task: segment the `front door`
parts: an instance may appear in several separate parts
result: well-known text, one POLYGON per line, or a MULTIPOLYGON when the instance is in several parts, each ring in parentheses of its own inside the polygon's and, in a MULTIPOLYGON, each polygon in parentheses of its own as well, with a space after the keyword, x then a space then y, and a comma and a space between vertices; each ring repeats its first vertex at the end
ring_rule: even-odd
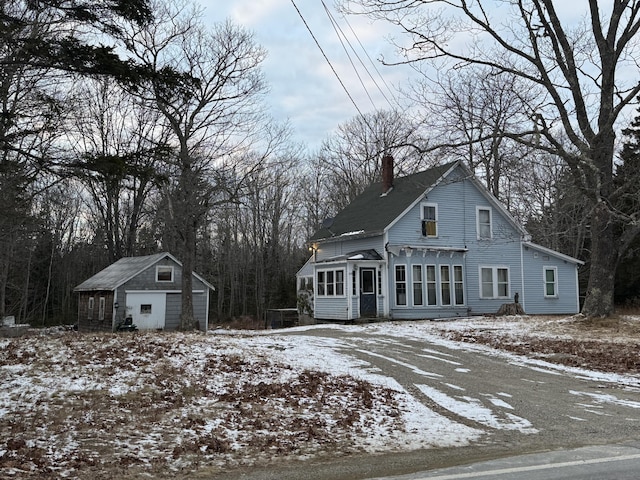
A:
POLYGON ((376 290, 376 268, 360 268, 360 317, 369 317, 377 315, 376 290))

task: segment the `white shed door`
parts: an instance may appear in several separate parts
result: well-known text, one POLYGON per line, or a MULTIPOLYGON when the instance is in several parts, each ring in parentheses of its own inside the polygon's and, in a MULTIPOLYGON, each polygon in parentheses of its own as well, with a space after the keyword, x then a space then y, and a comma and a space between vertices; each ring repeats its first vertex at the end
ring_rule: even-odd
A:
POLYGON ((139 330, 163 329, 165 325, 166 297, 166 293, 162 292, 136 292, 136 293, 126 293, 126 303, 127 315, 131 315, 133 322, 139 330))

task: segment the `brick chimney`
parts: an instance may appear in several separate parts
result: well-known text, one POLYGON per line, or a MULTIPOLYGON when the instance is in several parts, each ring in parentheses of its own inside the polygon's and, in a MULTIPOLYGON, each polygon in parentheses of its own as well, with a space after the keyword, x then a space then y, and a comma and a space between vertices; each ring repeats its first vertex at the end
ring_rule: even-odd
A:
POLYGON ((390 155, 385 155, 382 159, 382 194, 385 195, 393 188, 394 171, 394 158, 390 155))

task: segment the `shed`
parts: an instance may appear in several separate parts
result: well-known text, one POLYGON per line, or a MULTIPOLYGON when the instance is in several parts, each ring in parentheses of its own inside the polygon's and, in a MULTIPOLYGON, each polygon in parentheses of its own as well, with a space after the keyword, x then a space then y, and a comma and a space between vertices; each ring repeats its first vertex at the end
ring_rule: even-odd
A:
MULTIPOLYGON (((79 294, 78 307, 78 330, 83 331, 113 331, 127 316, 131 316, 135 325, 141 330, 174 330, 178 328, 182 304, 182 264, 170 253, 163 252, 151 255, 122 258, 83 282, 73 290, 79 294)), ((208 324, 209 296, 214 287, 195 272, 193 275, 193 299, 194 315, 201 329, 206 330, 208 324)))

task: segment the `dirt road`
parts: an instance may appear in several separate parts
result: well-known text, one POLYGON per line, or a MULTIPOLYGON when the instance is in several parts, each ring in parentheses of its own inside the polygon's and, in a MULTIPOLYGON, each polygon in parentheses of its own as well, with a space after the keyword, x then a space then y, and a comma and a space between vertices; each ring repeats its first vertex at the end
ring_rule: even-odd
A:
POLYGON ((407 340, 361 332, 346 332, 333 329, 316 329, 308 332, 291 334, 337 337, 347 344, 343 352, 368 363, 371 371, 394 379, 421 402, 440 414, 457 422, 482 431, 480 439, 471 446, 369 456, 341 458, 337 451, 335 461, 288 464, 266 470, 235 471, 225 475, 216 475, 216 479, 325 479, 348 480, 403 474, 510 455, 585 446, 630 442, 640 440, 640 389, 636 386, 623 385, 604 375, 600 378, 575 376, 537 362, 528 362, 514 356, 497 355, 488 350, 470 350, 417 340, 407 340))

